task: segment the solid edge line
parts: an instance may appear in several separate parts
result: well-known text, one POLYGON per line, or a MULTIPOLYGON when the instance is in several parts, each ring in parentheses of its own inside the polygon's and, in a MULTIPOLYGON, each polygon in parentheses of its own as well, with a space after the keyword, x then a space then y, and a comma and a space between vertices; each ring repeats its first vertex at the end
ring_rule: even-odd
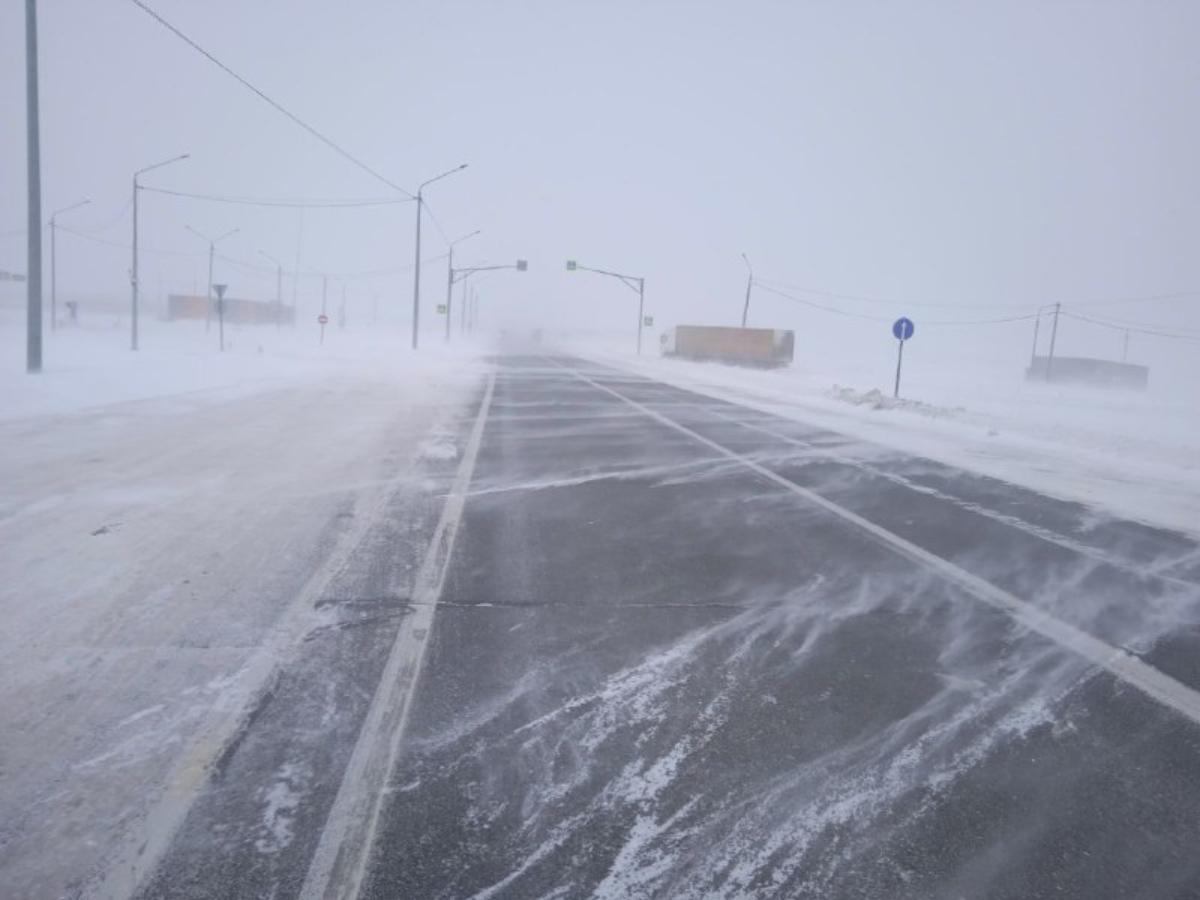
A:
POLYGON ((1138 689, 1155 701, 1181 714, 1194 723, 1200 724, 1200 693, 1169 676, 1122 649, 1117 648, 1033 605, 858 515, 624 395, 566 366, 561 367, 591 386, 621 400, 651 418, 744 465, 763 477, 845 521, 896 553, 924 566, 983 602, 1008 614, 1013 620, 1107 671, 1118 679, 1138 689))
POLYGON ((343 900, 357 896, 366 870, 379 821, 383 797, 398 754, 419 679, 438 601, 441 595, 494 392, 495 372, 491 373, 457 474, 415 580, 411 600, 414 612, 402 621, 319 841, 299 896, 303 900, 343 900))
POLYGON ((276 621, 267 636, 232 677, 239 687, 214 701, 212 711, 191 739, 186 752, 171 766, 162 794, 137 824, 121 840, 113 856, 113 861, 79 892, 81 896, 97 900, 123 900, 138 895, 150 883, 190 810, 211 777, 213 767, 242 729, 261 698, 272 689, 280 673, 287 650, 296 646, 314 624, 313 604, 342 571, 404 481, 402 476, 389 481, 388 488, 369 495, 360 492, 355 501, 353 527, 341 535, 323 563, 310 577, 276 621))

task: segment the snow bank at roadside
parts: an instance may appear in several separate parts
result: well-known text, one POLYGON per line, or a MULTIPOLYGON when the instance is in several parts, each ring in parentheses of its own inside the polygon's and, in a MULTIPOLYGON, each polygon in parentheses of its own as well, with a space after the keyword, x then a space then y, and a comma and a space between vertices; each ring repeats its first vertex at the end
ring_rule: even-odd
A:
POLYGON ((765 371, 671 359, 648 354, 640 358, 602 345, 593 344, 572 348, 586 356, 692 390, 814 424, 1089 505, 1120 516, 1200 534, 1200 392, 1171 391, 1138 393, 1027 383, 1020 367, 962 367, 943 378, 912 379, 898 401, 864 378, 854 387, 844 384, 858 373, 809 370, 797 367, 765 371))
POLYGON ((407 336, 393 331, 343 330, 328 325, 323 343, 319 343, 316 325, 277 329, 271 326, 226 326, 226 352, 219 352, 217 325, 207 330, 203 322, 165 322, 147 318, 142 324, 138 352, 130 351, 128 322, 97 319, 45 333, 43 371, 34 377, 25 372, 24 315, 15 310, 0 310, 0 421, 69 413, 117 403, 207 392, 225 398, 248 395, 299 380, 388 375, 411 370, 437 371, 453 369, 473 357, 460 349, 447 347, 437 336, 429 336, 418 354, 411 353, 407 336))

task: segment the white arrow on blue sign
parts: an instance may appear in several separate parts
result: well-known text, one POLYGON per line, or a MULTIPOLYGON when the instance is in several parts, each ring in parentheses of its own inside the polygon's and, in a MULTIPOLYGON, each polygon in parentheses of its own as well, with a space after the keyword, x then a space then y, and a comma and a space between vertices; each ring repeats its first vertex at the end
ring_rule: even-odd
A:
POLYGON ((893 335, 900 341, 904 341, 909 339, 913 336, 915 328, 913 322, 906 317, 901 317, 894 322, 892 328, 893 335))

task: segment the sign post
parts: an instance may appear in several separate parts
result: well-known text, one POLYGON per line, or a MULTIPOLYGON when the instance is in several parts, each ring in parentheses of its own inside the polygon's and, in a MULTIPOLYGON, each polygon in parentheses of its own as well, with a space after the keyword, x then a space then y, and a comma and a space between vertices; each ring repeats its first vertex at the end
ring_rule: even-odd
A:
POLYGON ((329 320, 328 317, 324 312, 317 316, 317 320, 320 326, 320 334, 319 345, 323 345, 324 334, 325 332, 325 327, 329 320))
POLYGON ((225 292, 227 288, 227 284, 213 284, 212 286, 217 295, 217 307, 219 323, 219 348, 222 353, 224 351, 223 328, 223 313, 224 307, 223 300, 225 292))
POLYGON ((913 336, 915 328, 913 322, 904 316, 893 322, 892 333, 898 341, 898 355, 894 391, 894 398, 898 398, 900 385, 904 343, 913 336))

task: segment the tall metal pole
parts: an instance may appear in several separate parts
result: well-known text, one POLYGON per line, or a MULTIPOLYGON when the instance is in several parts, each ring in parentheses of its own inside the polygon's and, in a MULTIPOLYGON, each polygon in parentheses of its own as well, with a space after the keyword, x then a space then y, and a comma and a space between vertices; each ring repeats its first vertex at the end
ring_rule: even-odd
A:
POLYGON ((1036 352, 1038 343, 1040 324, 1040 318, 1041 310, 1039 309, 1035 316, 1035 326, 1033 340, 1033 347, 1031 353, 1031 361, 1030 365, 1032 370, 1036 362, 1036 352))
POLYGON ((327 301, 327 285, 328 277, 323 275, 322 278, 322 298, 320 320, 320 337, 319 344, 323 346, 324 333, 325 333, 327 301))
POLYGON ((902 337, 899 341, 898 356, 894 389, 894 398, 898 398, 901 374, 903 351, 905 341, 902 337))
POLYGON ((50 219, 51 247, 51 311, 50 324, 52 332, 56 331, 56 322, 57 318, 56 305, 56 218, 53 214, 50 219))
POLYGON ((208 264, 208 278, 207 301, 206 326, 206 331, 210 329, 210 324, 212 308, 213 286, 213 271, 215 247, 215 242, 210 239, 210 246, 208 264))
POLYGON ((414 268, 414 286, 412 320, 412 347, 415 351, 418 347, 419 311, 420 267, 421 252, 420 248, 421 240, 422 195, 419 187, 416 199, 415 263, 414 268))
POLYGON ((637 354, 641 355, 642 335, 644 320, 643 316, 644 298, 644 278, 638 278, 638 285, 639 298, 638 317, 637 344, 637 354))
POLYGON ((27 220, 28 234, 27 285, 27 372, 36 373, 42 370, 42 277, 40 151, 36 8, 36 0, 26 0, 26 84, 27 114, 27 170, 28 192, 27 220))
POLYGON ((133 177, 132 200, 132 252, 131 275, 131 351, 137 351, 138 347, 138 190, 139 190, 136 173, 133 177))
POLYGON ((463 277, 462 282, 460 320, 460 334, 464 334, 468 333, 468 322, 467 318, 468 306, 468 293, 467 276, 463 277))
POLYGON ((747 256, 744 252, 742 255, 748 269, 748 274, 745 298, 741 324, 742 329, 747 327, 748 313, 751 297, 751 291, 753 283, 753 272, 747 256))
POLYGON ((1049 352, 1046 369, 1046 379, 1048 382, 1051 378, 1054 357, 1056 337, 1058 321, 1061 303, 1056 303, 1055 306, 1049 352))
POLYGON ((445 319, 446 319, 445 336, 445 340, 448 344, 451 334, 452 302, 452 290, 454 277, 453 258, 453 245, 451 245, 448 252, 448 275, 445 319))

